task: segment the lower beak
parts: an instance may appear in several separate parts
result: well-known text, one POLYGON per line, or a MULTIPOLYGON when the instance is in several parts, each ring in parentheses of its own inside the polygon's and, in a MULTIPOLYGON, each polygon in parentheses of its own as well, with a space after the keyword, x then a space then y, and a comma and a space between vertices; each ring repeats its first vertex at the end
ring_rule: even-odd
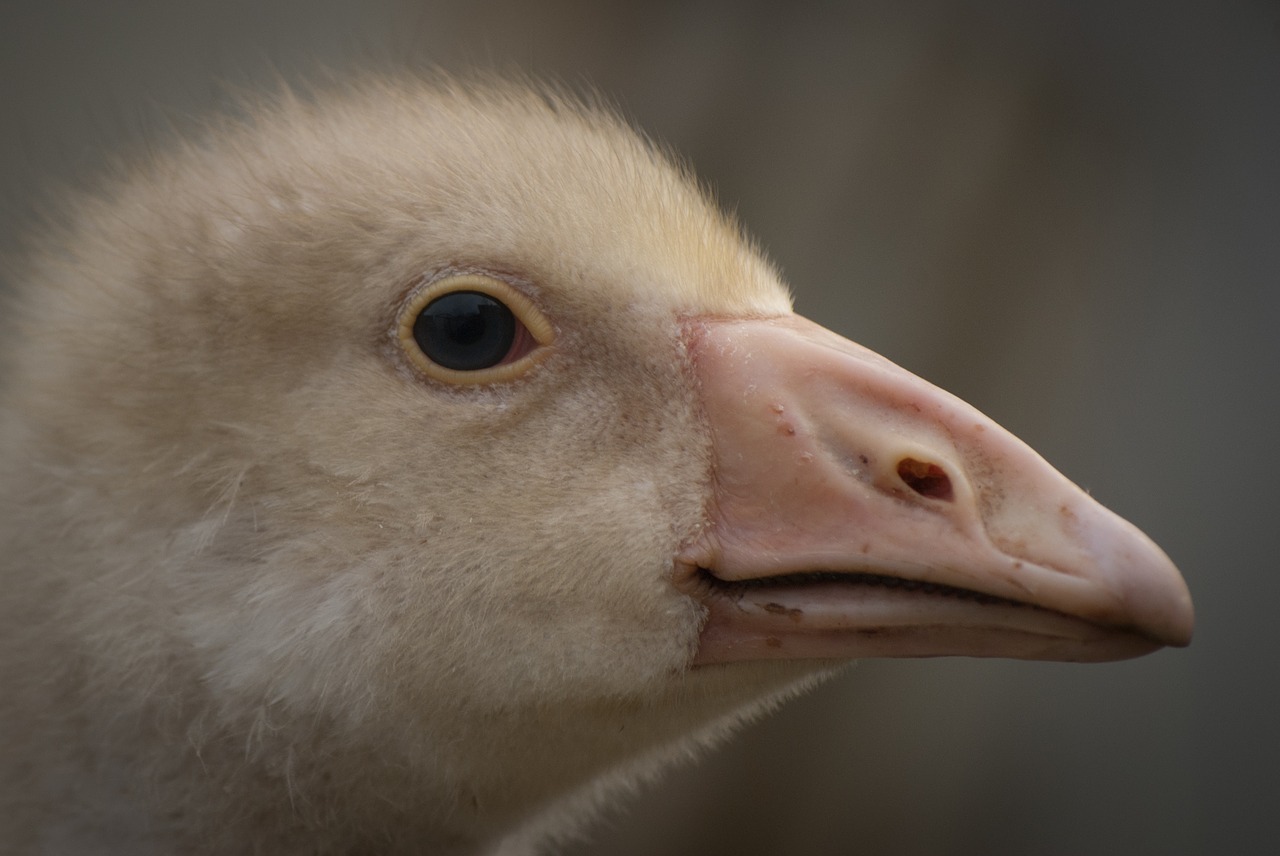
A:
POLYGON ((1190 642, 1194 615, 1186 585, 1167 556, 1136 528, 1101 506, 1021 442, 976 410, 883 358, 796 315, 767 319, 689 319, 683 329, 713 439, 715 461, 709 525, 678 557, 677 584, 708 609, 695 663, 773 658, 966 655, 1065 660, 1116 660, 1190 642))

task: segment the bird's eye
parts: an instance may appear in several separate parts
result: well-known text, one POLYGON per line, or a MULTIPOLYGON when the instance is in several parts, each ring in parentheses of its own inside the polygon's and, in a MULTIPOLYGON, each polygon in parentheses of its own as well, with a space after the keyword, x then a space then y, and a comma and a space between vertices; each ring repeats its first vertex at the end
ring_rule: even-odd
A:
POLYGON ((436 298, 423 308, 414 321, 413 334, 415 341, 426 357, 441 366, 458 371, 474 371, 492 367, 504 361, 517 343, 517 333, 528 334, 508 307, 489 295, 473 291, 455 291, 436 298))
POLYGON ((524 294, 503 281, 475 273, 447 277, 428 284, 410 299, 398 322, 398 339, 414 364, 430 377, 452 384, 489 384, 509 380, 522 374, 546 354, 545 345, 550 344, 554 334, 550 323, 524 294))

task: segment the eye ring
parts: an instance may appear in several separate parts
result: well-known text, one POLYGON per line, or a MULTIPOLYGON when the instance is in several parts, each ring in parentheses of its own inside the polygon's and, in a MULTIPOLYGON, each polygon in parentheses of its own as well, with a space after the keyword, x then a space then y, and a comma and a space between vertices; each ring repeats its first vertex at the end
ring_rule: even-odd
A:
POLYGON ((396 327, 396 339, 413 366, 429 377, 451 385, 483 385, 507 382, 521 376, 549 355, 548 345, 554 341, 554 329, 549 321, 527 296, 508 283, 482 274, 469 273, 447 276, 429 283, 411 296, 400 313, 396 327), (446 351, 434 347, 429 337, 452 327, 442 327, 433 319, 423 317, 433 306, 447 315, 454 310, 487 313, 474 316, 473 322, 481 326, 477 337, 475 328, 466 331, 466 342, 446 344, 448 348, 472 349, 470 356, 463 351, 461 359, 452 361, 446 351), (498 327, 507 323, 501 310, 509 314, 509 330, 496 330, 487 318, 498 319, 498 327), (454 361, 455 366, 446 365, 429 355, 427 350, 435 350, 437 358, 445 357, 444 362, 454 361), (474 368, 464 364, 477 355, 480 361, 474 368), (505 334, 511 338, 505 347, 497 338, 505 334), (476 348, 489 350, 487 356, 476 348), (470 297, 461 300, 454 295, 470 297))

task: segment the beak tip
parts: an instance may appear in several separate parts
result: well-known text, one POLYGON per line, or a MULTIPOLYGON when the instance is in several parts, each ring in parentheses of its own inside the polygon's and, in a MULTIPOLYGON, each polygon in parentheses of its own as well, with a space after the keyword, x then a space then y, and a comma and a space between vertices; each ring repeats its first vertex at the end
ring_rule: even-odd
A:
POLYGON ((1185 582, 1171 562, 1167 562, 1167 572, 1158 576, 1162 586, 1142 585, 1130 595, 1136 607, 1132 610, 1134 614, 1141 617, 1141 631, 1164 646, 1179 648, 1187 647, 1192 642, 1195 620, 1193 603, 1185 582))
POLYGON ((1118 596, 1119 620, 1138 633, 1163 646, 1181 648, 1191 644, 1195 622, 1193 600, 1184 578, 1169 555, 1135 525, 1095 503, 1087 536, 1100 572, 1095 577, 1118 596))
POLYGON ((1180 603, 1176 606, 1170 628, 1166 636, 1166 642, 1169 646, 1181 648, 1189 646, 1193 638, 1195 621, 1194 614, 1194 609, 1189 592, 1184 585, 1181 594, 1180 603))

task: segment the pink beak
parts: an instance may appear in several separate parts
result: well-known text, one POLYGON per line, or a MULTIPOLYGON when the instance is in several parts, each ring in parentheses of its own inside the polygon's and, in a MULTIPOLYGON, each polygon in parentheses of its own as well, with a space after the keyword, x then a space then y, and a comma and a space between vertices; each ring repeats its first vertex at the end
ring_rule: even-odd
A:
POLYGON ((970 406, 875 354, 799 316, 762 319, 689 319, 683 329, 714 440, 715 469, 710 526, 678 556, 677 584, 708 608, 695 663, 756 659, 963 655, 1085 661, 1120 659, 1190 642, 1194 616, 1187 587, 1169 558, 1139 530, 1101 506, 1017 439, 970 406))

